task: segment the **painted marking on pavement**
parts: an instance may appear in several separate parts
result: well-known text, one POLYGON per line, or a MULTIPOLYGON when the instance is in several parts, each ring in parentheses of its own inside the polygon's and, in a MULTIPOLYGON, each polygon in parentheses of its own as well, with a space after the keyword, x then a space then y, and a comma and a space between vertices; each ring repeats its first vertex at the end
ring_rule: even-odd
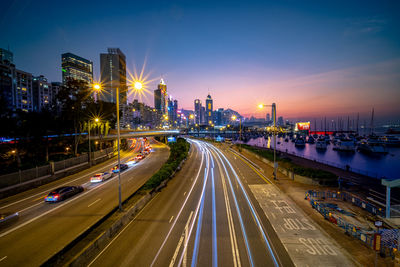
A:
POLYGON ((175 262, 182 244, 188 237, 188 227, 191 221, 193 213, 193 211, 192 210, 190 214, 184 230, 179 241, 173 256, 172 258, 169 266, 171 267, 174 266, 175 262))
POLYGON ((102 199, 100 199, 100 198, 96 200, 92 203, 87 206, 89 207, 93 205, 102 199))
POLYGON ((170 218, 169 223, 171 223, 172 219, 173 221, 174 216, 170 216, 172 217, 170 218))
POLYGON ((123 232, 128 228, 131 223, 135 221, 135 220, 150 203, 160 195, 157 194, 154 198, 150 200, 136 216, 118 233, 108 244, 91 262, 87 265, 87 267, 91 266, 104 252, 123 232))

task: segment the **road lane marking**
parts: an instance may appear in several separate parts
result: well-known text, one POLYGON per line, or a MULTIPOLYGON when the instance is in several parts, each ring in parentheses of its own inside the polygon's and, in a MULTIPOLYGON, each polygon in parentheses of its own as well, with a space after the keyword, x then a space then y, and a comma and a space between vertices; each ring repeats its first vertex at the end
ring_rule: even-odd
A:
MULTIPOLYGON (((257 170, 250 164, 243 159, 244 158, 249 161, 252 162, 245 157, 241 155, 239 156, 238 154, 239 159, 241 160, 247 165, 261 178, 267 183, 271 184, 271 181, 261 173, 257 170)), ((230 152, 234 154, 234 152, 230 152)))
POLYGON ((217 155, 221 162, 224 168, 224 169, 228 176, 228 183, 230 187, 234 202, 236 211, 237 212, 240 225, 242 232, 243 238, 245 242, 246 249, 250 265, 254 267, 254 264, 252 256, 250 249, 250 247, 243 220, 235 193, 233 188, 232 183, 227 170, 225 164, 219 154, 217 149, 216 149, 211 146, 210 147, 216 151, 217 155))
POLYGON ((0 259, 0 262, 6 259, 7 257, 8 256, 4 256, 4 257, 0 259))
MULTIPOLYGON (((201 163, 198 172, 194 181, 191 188, 188 193, 183 204, 182 205, 172 225, 163 242, 160 247, 151 264, 151 266, 154 266, 155 262, 157 259, 169 237, 173 229, 176 224, 177 220, 182 212, 196 184, 199 176, 201 172, 204 161, 204 151, 201 149, 200 149, 202 157, 201 159, 201 163)), ((199 142, 195 141, 192 141, 201 148, 202 148, 199 142)))
MULTIPOLYGON (((275 257, 277 254, 274 247, 272 243, 270 243, 267 237, 267 234, 263 227, 263 226, 260 221, 259 216, 254 207, 248 196, 248 195, 241 182, 240 183, 240 179, 237 174, 232 165, 223 153, 213 145, 208 145, 211 147, 220 155, 217 156, 221 155, 229 166, 233 173, 235 177, 237 182, 240 186, 242 192, 253 215, 253 217, 264 240, 265 245, 266 244, 267 248, 271 255, 275 266, 279 266, 282 264, 278 264, 279 258, 275 257)), ((235 203, 236 204, 237 204, 235 195, 231 184, 230 179, 228 179, 229 185, 231 186, 231 190, 234 197, 235 203)), ((225 165, 222 161, 225 169, 225 165)))
POLYGON ((225 175, 223 174, 220 162, 216 160, 218 165, 220 174, 221 176, 223 191, 224 198, 225 200, 225 204, 227 215, 230 238, 234 267, 240 267, 241 265, 240 257, 236 238, 235 226, 234 225, 232 213, 230 206, 230 203, 228 195, 227 190, 225 179, 225 175))
POLYGON ((197 223, 194 246, 193 250, 192 259, 191 265, 192 267, 197 265, 197 261, 199 250, 200 238, 202 226, 203 216, 204 211, 205 193, 206 186, 208 178, 209 169, 206 167, 204 175, 204 181, 203 188, 201 196, 199 200, 200 208, 198 213, 197 222, 197 223))
MULTIPOLYGON (((5 236, 13 232, 38 219, 72 202, 82 197, 96 189, 97 189, 103 186, 112 181, 114 179, 110 179, 105 182, 104 182, 90 190, 85 191, 81 194, 80 194, 76 197, 69 200, 39 215, 9 230, 0 234, 0 238, 5 236)), ((24 209, 22 210, 25 210, 38 205, 42 204, 41 202, 34 205, 24 209)))
POLYGON ((17 212, 20 213, 24 212, 24 211, 32 208, 39 205, 43 204, 43 202, 38 202, 40 203, 37 203, 33 205, 23 209, 17 212))
POLYGON ((171 216, 170 220, 169 221, 170 224, 174 216, 171 216))
POLYGON ((96 203, 101 200, 100 198, 96 200, 92 203, 88 205, 88 208, 96 203))
MULTIPOLYGON (((196 218, 199 213, 200 206, 201 202, 201 199, 199 199, 198 204, 196 208, 194 218, 189 231, 188 236, 189 238, 185 241, 183 251, 179 260, 178 265, 179 266, 182 264, 183 260, 184 256, 185 258, 187 254, 187 250, 189 239, 192 233, 195 223, 196 218)), ((203 151, 207 153, 207 159, 206 166, 209 166, 209 157, 210 153, 208 149, 204 148, 203 151)), ((200 195, 203 195, 203 193, 205 190, 205 182, 201 193, 200 195)), ((193 263, 193 259, 192 257, 192 261, 193 263)), ((207 170, 207 167, 206 168, 207 170)))
POLYGON ((128 228, 131 223, 135 221, 135 220, 150 203, 160 195, 158 194, 156 194, 155 197, 150 200, 129 223, 114 237, 100 253, 87 265, 87 267, 91 266, 104 252, 124 231, 128 228))
POLYGON ((183 195, 185 196, 187 192, 185 191, 183 195))
MULTIPOLYGON (((19 203, 29 199, 43 194, 47 192, 52 189, 48 189, 50 190, 43 191, 22 199, 8 204, 0 207, 0 210, 8 207, 19 203)), ((99 172, 100 171, 92 171, 94 172, 89 172, 89 174, 86 174, 79 177, 73 180, 68 181, 58 186, 59 187, 61 187, 74 182, 81 179, 99 172)), ((116 161, 114 162, 109 164, 104 166, 104 167, 98 169, 102 170, 103 168, 107 168, 108 170, 109 166, 110 166, 114 165, 116 161)), ((127 158, 128 158, 128 156, 124 157, 127 158)))
MULTIPOLYGON (((217 230, 216 225, 217 227, 216 218, 216 209, 215 188, 214 171, 214 167, 212 167, 211 170, 212 190, 212 237, 213 235, 212 244, 213 255, 212 259, 213 263, 213 267, 217 267, 218 266, 217 239, 217 230)), ((214 164, 214 161, 212 157, 212 161, 214 164)))
MULTIPOLYGON (((175 251, 170 263, 169 267, 173 267, 177 257, 180 249, 183 242, 184 241, 188 238, 188 233, 187 235, 188 230, 188 226, 190 223, 193 213, 193 211, 192 210, 189 216, 189 217, 185 226, 184 232, 182 234, 175 251)), ((186 265, 186 261, 185 264, 183 265, 186 265)))

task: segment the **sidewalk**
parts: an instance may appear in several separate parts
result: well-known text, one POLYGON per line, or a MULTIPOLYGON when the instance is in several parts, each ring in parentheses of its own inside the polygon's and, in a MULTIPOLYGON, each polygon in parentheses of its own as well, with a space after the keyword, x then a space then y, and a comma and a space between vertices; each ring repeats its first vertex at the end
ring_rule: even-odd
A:
MULTIPOLYGON (((343 230, 335 225, 326 220, 315 210, 311 206, 304 198, 306 191, 311 189, 316 190, 338 189, 319 186, 307 185, 295 182, 290 179, 278 171, 277 177, 277 181, 273 181, 276 186, 294 202, 304 213, 307 217, 317 224, 323 229, 329 237, 336 241, 335 243, 339 244, 351 256, 355 262, 361 266, 374 266, 375 252, 359 241, 349 236, 345 235, 343 230)), ((258 165, 264 170, 264 174, 268 177, 273 177, 273 168, 268 165, 261 160, 257 159, 254 155, 243 151, 242 154, 258 165)), ((391 258, 384 258, 378 257, 378 266, 394 266, 391 258)))

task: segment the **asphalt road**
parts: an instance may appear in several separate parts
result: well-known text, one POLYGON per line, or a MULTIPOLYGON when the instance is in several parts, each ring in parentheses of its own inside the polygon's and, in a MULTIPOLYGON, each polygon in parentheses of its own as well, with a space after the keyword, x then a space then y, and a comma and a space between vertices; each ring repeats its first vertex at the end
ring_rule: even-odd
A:
POLYGON ((191 140, 192 146, 188 159, 183 167, 160 193, 111 241, 109 245, 94 258, 90 264, 92 266, 197 266, 293 266, 289 256, 258 204, 248 193, 247 182, 240 174, 239 169, 246 173, 255 173, 245 177, 256 183, 264 183, 248 165, 240 165, 232 153, 201 141, 191 140))
MULTIPOLYGON (((118 175, 114 175, 111 179, 98 184, 90 184, 90 178, 93 174, 108 170, 117 162, 113 160, 95 166, 87 170, 63 179, 0 201, 0 212, 20 212, 20 219, 16 223, 0 231, 0 266, 38 266, 60 250, 77 236, 88 228, 118 205, 118 175), (44 203, 44 197, 53 189, 62 185, 81 185, 86 189, 82 193, 59 203, 44 203)), ((159 169, 169 156, 169 149, 164 144, 152 144, 153 152, 143 160, 121 173, 122 201, 144 184, 151 175, 159 169)), ((139 147, 137 146, 134 152, 123 154, 122 162, 135 155, 139 147)))

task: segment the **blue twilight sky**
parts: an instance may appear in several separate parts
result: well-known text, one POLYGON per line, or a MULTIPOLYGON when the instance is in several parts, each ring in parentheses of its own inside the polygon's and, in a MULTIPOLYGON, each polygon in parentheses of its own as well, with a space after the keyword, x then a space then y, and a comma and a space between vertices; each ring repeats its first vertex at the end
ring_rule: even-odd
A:
MULTIPOLYGON (((194 98, 205 99, 209 91, 214 99, 214 108, 233 108, 246 115, 264 116, 266 111, 257 111, 256 104, 277 102, 278 114, 290 118, 311 118, 325 116, 353 116, 358 112, 367 118, 373 106, 377 117, 399 121, 400 114, 400 1, 89 1, 42 1, 13 0, 2 3, 0 22, 0 47, 12 49, 17 68, 39 75, 43 74, 52 81, 61 81, 61 53, 72 52, 94 62, 95 77, 99 79, 99 54, 106 51, 107 47, 118 47, 127 55, 127 68, 140 70, 146 61, 145 73, 156 80, 148 85, 152 94, 159 79, 162 75, 167 83, 169 93, 179 101, 180 107, 193 109, 194 98)), ((153 97, 150 93, 145 101, 153 106, 153 97)))

